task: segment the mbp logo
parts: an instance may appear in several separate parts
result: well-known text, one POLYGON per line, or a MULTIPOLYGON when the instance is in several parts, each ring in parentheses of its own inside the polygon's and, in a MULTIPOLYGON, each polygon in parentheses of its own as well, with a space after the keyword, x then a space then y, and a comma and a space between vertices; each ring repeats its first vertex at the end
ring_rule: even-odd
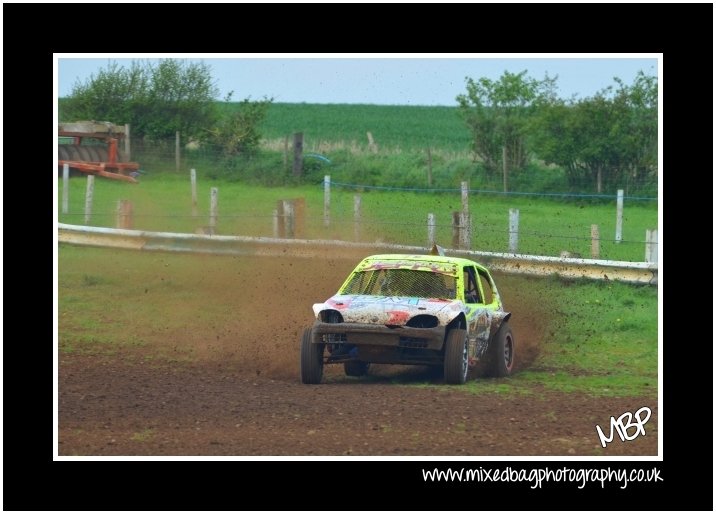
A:
POLYGON ((631 412, 626 412, 616 419, 612 416, 610 420, 610 426, 609 437, 607 438, 599 425, 596 425, 596 429, 599 436, 602 447, 604 448, 614 439, 614 430, 616 429, 617 433, 622 441, 630 441, 641 435, 645 435, 645 431, 643 425, 650 419, 651 411, 648 407, 643 407, 637 411, 633 416, 631 412), (634 432, 631 436, 628 430, 634 428, 634 432), (632 422, 632 417, 635 420, 632 422))

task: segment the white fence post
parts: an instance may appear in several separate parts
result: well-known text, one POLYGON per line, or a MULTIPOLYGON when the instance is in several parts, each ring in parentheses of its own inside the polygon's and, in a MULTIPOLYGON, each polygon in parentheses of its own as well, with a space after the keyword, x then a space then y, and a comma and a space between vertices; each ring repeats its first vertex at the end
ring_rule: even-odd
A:
POLYGON ((327 228, 330 224, 330 175, 325 175, 324 178, 324 224, 327 228))
POLYGON ((647 228, 646 232, 646 236, 645 261, 651 263, 658 263, 658 229, 648 230, 647 228))
POLYGON ((427 218, 428 247, 431 248, 436 243, 435 236, 436 225, 435 220, 435 213, 428 213, 427 218))
POLYGON ((190 171, 191 190, 192 204, 192 216, 195 217, 198 215, 197 208, 197 191, 196 174, 196 170, 192 168, 190 171))
POLYGON ((360 241, 361 237, 361 220, 362 216, 361 195, 354 195, 354 241, 360 241))
POLYGON ((210 191, 210 213, 209 226, 211 235, 215 234, 216 230, 217 221, 218 213, 218 188, 212 187, 210 191))
POLYGON ((600 253, 600 243, 599 226, 596 224, 591 224, 591 257, 594 259, 599 259, 600 253))
POLYGON ((63 181, 62 204, 62 214, 68 214, 69 194, 69 166, 66 162, 63 166, 63 181))
POLYGON ((84 224, 87 225, 90 221, 91 217, 93 200, 94 182, 94 175, 88 175, 87 178, 86 196, 85 203, 85 207, 84 224))
POLYGON ((615 242, 619 244, 622 240, 622 232, 623 212, 623 208, 624 190, 620 189, 617 192, 617 200, 616 227, 615 242))
POLYGON ((129 162, 131 161, 131 151, 130 128, 130 124, 125 124, 124 148, 126 160, 129 162))
POLYGON ((282 200, 282 208, 284 219, 284 237, 291 239, 295 238, 295 215, 294 202, 290 200, 282 200))
POLYGON ((509 253, 518 253, 518 242, 519 220, 519 209, 514 209, 510 208, 509 211, 509 253))

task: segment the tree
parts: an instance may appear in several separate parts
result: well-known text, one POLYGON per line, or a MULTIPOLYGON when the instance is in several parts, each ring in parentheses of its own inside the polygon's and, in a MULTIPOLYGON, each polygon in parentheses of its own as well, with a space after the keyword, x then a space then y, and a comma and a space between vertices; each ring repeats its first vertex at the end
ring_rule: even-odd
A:
MULTIPOLYGON (((265 98, 259 101, 252 101, 248 98, 235 105, 228 106, 231 110, 226 112, 213 129, 208 130, 209 142, 216 144, 221 148, 225 156, 232 157, 239 155, 248 155, 256 151, 260 142, 261 135, 259 131, 259 126, 264 119, 273 98, 265 98)), ((229 93, 225 100, 228 104, 233 93, 229 93)))
POLYGON ((119 124, 132 124, 132 132, 135 137, 166 138, 179 131, 189 138, 199 135, 203 129, 213 125, 217 119, 215 100, 219 92, 212 79, 210 66, 202 62, 195 63, 170 59, 165 59, 154 65, 146 61, 134 61, 128 68, 112 62, 84 82, 76 82, 64 107, 64 117, 71 120, 88 119, 108 121, 119 124))
POLYGON ((609 86, 591 97, 566 102, 555 98, 542 106, 531 124, 530 139, 538 155, 548 163, 558 164, 565 169, 570 186, 579 188, 592 183, 597 193, 601 193, 609 187, 613 189, 628 184, 630 179, 640 180, 656 173, 657 155, 658 116, 657 109, 658 89, 656 79, 639 72, 631 87, 615 77, 617 87, 609 86))
POLYGON ((466 78, 468 92, 457 96, 460 113, 473 134, 473 149, 476 155, 481 158, 488 173, 493 174, 502 166, 505 170, 522 169, 528 162, 530 153, 527 144, 526 133, 527 123, 534 111, 545 99, 553 96, 556 79, 547 76, 541 81, 526 76, 526 70, 516 74, 505 71, 499 79, 494 81, 484 77, 477 80, 466 78))

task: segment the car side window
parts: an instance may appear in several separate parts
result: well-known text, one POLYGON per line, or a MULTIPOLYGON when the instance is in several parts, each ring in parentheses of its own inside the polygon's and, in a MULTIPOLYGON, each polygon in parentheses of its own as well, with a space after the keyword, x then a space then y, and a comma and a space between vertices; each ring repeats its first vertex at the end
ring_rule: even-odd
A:
POLYGON ((493 303, 493 293, 491 283, 488 277, 484 271, 479 270, 479 278, 482 288, 482 292, 484 300, 484 303, 489 304, 493 303))
POLYGON ((463 270, 464 274, 464 286, 465 290, 464 292, 465 296, 464 301, 467 303, 481 303, 479 289, 477 283, 477 277, 474 266, 465 266, 463 270))

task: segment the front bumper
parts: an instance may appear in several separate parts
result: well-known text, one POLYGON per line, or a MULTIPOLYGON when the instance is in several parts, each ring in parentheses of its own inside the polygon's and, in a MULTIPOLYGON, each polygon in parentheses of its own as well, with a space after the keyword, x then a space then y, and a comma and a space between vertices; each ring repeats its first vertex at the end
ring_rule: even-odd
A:
POLYGON ((358 323, 328 323, 316 321, 313 326, 313 343, 334 342, 340 342, 348 345, 380 347, 409 348, 441 351, 443 347, 446 327, 442 326, 431 328, 416 328, 404 326, 392 326, 358 323), (327 339, 322 336, 333 336, 327 339))

